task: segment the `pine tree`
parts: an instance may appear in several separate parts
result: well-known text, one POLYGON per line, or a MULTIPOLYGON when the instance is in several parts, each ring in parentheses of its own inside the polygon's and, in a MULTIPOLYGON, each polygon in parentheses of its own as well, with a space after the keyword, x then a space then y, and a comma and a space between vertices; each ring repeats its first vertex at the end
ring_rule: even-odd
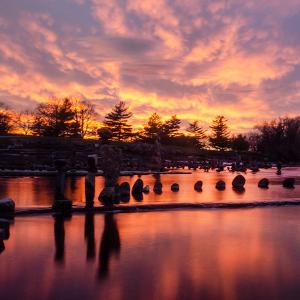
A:
POLYGON ((198 147, 203 147, 204 145, 204 140, 206 137, 205 132, 201 126, 199 126, 199 122, 198 121, 194 121, 188 124, 187 132, 189 132, 194 139, 195 137, 196 142, 198 147))
POLYGON ((163 124, 161 118, 157 113, 153 113, 149 118, 147 124, 144 125, 141 134, 142 139, 151 141, 153 142, 159 136, 161 136, 162 130, 162 126, 163 124))
POLYGON ((211 146, 216 149, 220 150, 224 150, 230 146, 229 143, 229 136, 230 134, 228 128, 227 121, 224 116, 217 116, 215 120, 213 120, 212 124, 210 127, 212 131, 212 133, 209 139, 210 143, 211 146))
POLYGON ((167 137, 174 137, 178 136, 178 132, 180 128, 181 120, 176 117, 178 116, 174 115, 172 117, 163 124, 162 129, 163 135, 165 135, 167 137))
POLYGON ((34 123, 32 129, 34 133, 40 136, 45 136, 62 137, 73 136, 73 132, 74 113, 71 100, 67 98, 63 99, 54 99, 46 103, 39 104, 35 111, 34 116, 34 123))
POLYGON ((129 123, 128 125, 128 121, 132 116, 132 114, 129 110, 124 101, 121 101, 117 104, 116 104, 112 111, 105 116, 105 119, 103 123, 105 127, 111 130, 113 134, 113 139, 116 140, 121 141, 125 141, 129 139, 132 135, 132 127, 129 123))

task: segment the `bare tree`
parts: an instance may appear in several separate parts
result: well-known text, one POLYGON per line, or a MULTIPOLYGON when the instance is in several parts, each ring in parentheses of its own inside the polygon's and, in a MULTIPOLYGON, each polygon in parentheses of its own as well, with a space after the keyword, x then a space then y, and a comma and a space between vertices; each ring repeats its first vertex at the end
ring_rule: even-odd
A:
POLYGON ((15 119, 14 123, 16 124, 16 128, 20 130, 25 135, 30 135, 32 132, 32 130, 34 122, 34 113, 28 110, 23 111, 25 112, 17 113, 15 115, 15 119))

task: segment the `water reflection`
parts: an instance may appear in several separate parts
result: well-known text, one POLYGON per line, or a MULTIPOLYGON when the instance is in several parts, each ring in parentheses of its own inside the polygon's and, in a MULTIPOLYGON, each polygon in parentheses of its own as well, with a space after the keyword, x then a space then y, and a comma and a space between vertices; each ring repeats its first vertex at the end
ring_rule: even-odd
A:
POLYGON ((104 228, 100 244, 99 253, 99 259, 98 278, 103 279, 107 277, 109 272, 109 266, 110 260, 113 255, 119 256, 121 249, 121 244, 119 232, 117 222, 114 218, 114 214, 106 214, 104 218, 104 228))
POLYGON ((0 281, 1 299, 86 299, 158 299, 255 300, 275 299, 300 300, 300 223, 299 219, 300 207, 273 208, 233 210, 186 211, 107 215, 74 215, 69 223, 67 218, 57 215, 54 220, 48 216, 19 218, 11 228, 10 238, 5 243, 6 250, 0 255, 0 281), (65 261, 64 268, 53 262, 53 240, 50 236, 54 226, 55 237, 55 262, 58 255, 59 262, 65 261), (100 261, 95 264, 90 263, 88 257, 95 259, 96 252, 100 261))
POLYGON ((71 219, 71 215, 67 215, 59 213, 54 215, 54 227, 55 247, 55 257, 54 259, 57 264, 62 265, 64 264, 65 258, 65 221, 69 221, 71 219))
POLYGON ((95 237, 94 218, 94 214, 92 213, 87 213, 85 216, 84 236, 86 241, 87 250, 86 253, 86 257, 88 261, 90 260, 94 260, 96 251, 95 248, 95 237))

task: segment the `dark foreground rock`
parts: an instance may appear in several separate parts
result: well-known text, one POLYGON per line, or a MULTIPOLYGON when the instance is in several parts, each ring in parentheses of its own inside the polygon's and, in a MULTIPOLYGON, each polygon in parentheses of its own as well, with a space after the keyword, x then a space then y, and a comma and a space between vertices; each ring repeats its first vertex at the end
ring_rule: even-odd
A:
POLYGON ((175 183, 174 182, 171 186, 171 191, 176 192, 180 191, 179 190, 179 184, 175 183))
POLYGON ((237 175, 233 180, 232 183, 232 187, 235 189, 242 189, 244 186, 246 181, 245 177, 241 175, 237 175))
POLYGON ((198 191, 198 192, 202 191, 203 182, 201 181, 197 181, 194 186, 194 190, 198 191))
POLYGON ((132 195, 141 195, 143 192, 143 180, 141 179, 137 179, 132 188, 132 195))
POLYGON ((226 186, 225 182, 221 180, 217 182, 216 185, 216 189, 221 190, 225 190, 226 186))
POLYGON ((269 186, 269 180, 266 178, 262 178, 258 183, 258 187, 261 188, 268 188, 269 186))
POLYGON ((120 184, 119 188, 119 192, 121 197, 125 197, 130 196, 130 186, 128 182, 124 182, 120 184))
POLYGON ((12 199, 8 198, 5 198, 0 200, 0 213, 13 213, 15 210, 15 203, 12 199))

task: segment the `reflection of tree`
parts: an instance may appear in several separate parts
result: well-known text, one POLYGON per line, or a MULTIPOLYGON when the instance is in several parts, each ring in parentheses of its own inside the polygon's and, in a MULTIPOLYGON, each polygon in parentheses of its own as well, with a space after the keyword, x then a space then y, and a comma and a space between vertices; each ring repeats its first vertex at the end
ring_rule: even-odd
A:
POLYGON ((54 217, 55 220, 54 225, 55 246, 55 262, 59 264, 64 263, 65 253, 65 230, 64 225, 65 221, 70 219, 71 217, 72 216, 61 214, 56 214, 54 217))
POLYGON ((95 255, 95 245, 94 226, 94 214, 92 213, 87 213, 85 216, 85 230, 84 235, 85 233, 85 238, 87 245, 87 260, 89 260, 94 259, 95 255))
POLYGON ((120 253, 121 245, 118 227, 113 214, 105 214, 105 221, 104 228, 100 245, 99 256, 99 263, 98 278, 104 278, 108 276, 110 258, 114 253, 118 255, 120 253))

